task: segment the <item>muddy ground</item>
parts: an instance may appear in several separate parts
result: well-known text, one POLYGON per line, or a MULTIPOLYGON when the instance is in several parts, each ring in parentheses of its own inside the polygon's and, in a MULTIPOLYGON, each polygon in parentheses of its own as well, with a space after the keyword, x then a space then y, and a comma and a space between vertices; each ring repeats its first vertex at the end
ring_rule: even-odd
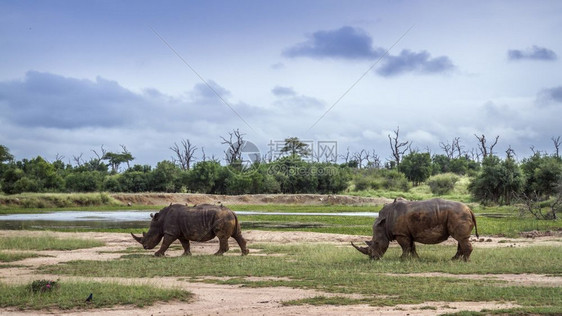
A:
MULTIPOLYGON (((485 309, 491 310, 515 307, 516 303, 496 302, 428 302, 416 305, 401 305, 390 307, 376 307, 365 305, 339 306, 282 306, 283 301, 320 296, 331 296, 335 294, 317 291, 283 287, 259 288, 250 288, 233 285, 221 285, 204 283, 172 277, 143 279, 139 278, 88 278, 88 280, 115 281, 127 284, 144 284, 185 289, 195 294, 194 299, 189 302, 176 302, 160 303, 144 308, 125 306, 83 311, 78 310, 70 311, 55 310, 41 311, 21 311, 11 308, 0 309, 1 315, 161 315, 348 315, 433 315, 441 313, 451 313, 463 310, 478 311, 485 309)), ((40 278, 71 280, 80 278, 66 276, 40 275, 35 271, 36 267, 79 259, 100 260, 110 260, 120 257, 121 253, 110 253, 138 245, 128 234, 114 233, 70 233, 54 232, 49 234, 66 238, 86 238, 104 241, 106 245, 102 247, 69 251, 40 251, 39 253, 49 257, 30 258, 15 262, 19 267, 0 269, 0 282, 15 284, 27 283, 40 278)), ((348 246, 350 241, 362 241, 370 237, 303 232, 285 232, 245 231, 244 235, 250 244, 263 242, 272 243, 334 243, 348 246)), ((411 276, 467 278, 472 279, 486 278, 506 281, 510 285, 562 286, 562 277, 556 276, 523 274, 513 275, 508 274, 494 275, 452 275, 441 273, 425 273, 411 276)), ((473 243, 475 248, 482 247, 526 247, 539 244, 553 244, 560 245, 560 236, 535 236, 535 238, 515 238, 506 243, 504 238, 487 237, 473 243)), ((203 243, 192 243, 192 254, 197 255, 209 255, 216 251, 219 244, 215 241, 203 243)), ((28 231, 0 231, 0 236, 36 236, 46 232, 28 231)), ((183 250, 167 251, 168 256, 179 256, 183 250)), ((256 252, 249 255, 261 255, 256 252)), ((454 240, 445 242, 452 244, 454 240)), ((233 243, 232 248, 238 247, 233 243)), ((233 253, 226 255, 238 255, 233 253)))

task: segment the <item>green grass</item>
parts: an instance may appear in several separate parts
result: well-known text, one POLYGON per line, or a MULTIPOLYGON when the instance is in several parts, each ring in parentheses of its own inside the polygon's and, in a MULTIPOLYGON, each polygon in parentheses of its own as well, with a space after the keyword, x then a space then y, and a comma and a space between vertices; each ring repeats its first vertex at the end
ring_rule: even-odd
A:
POLYGON ((104 246, 103 242, 95 240, 75 239, 63 239, 47 235, 43 236, 31 237, 0 237, 0 249, 32 250, 72 250, 84 248, 90 248, 104 246))
MULTIPOLYGON (((215 280, 206 282, 233 284, 255 287, 284 286, 319 290, 334 293, 347 293, 364 294, 364 299, 314 298, 316 304, 364 304, 378 305, 417 304, 429 301, 512 301, 530 308, 543 307, 562 312, 562 288, 531 286, 511 286, 502 281, 487 279, 479 280, 459 279, 452 277, 424 277, 406 276, 405 273, 438 272, 457 274, 476 274, 533 273, 562 276, 562 246, 537 246, 522 248, 476 248, 469 263, 449 260, 456 251, 456 246, 431 245, 418 245, 419 260, 399 261, 401 250, 392 246, 381 261, 372 261, 351 247, 342 247, 326 244, 310 244, 288 245, 258 244, 249 246, 255 251, 257 247, 267 254, 278 254, 282 256, 250 256, 246 257, 232 256, 219 257, 204 255, 198 256, 157 258, 147 255, 131 255, 118 260, 100 262, 76 261, 40 268, 41 273, 114 277, 163 277, 168 276, 194 278, 205 276, 231 277, 226 281, 215 280), (246 276, 269 277, 284 277, 276 280, 247 281, 246 276)), ((286 302, 292 304, 312 303, 307 300, 286 302)))
POLYGON ((96 193, 26 193, 11 195, 0 194, 0 209, 20 209, 37 208, 41 209, 48 208, 81 207, 94 206, 117 206, 123 204, 111 197, 108 193, 102 192, 98 192, 96 193))
POLYGON ((34 293, 29 290, 29 285, 8 285, 0 282, 0 307, 15 307, 22 310, 33 309, 47 309, 51 308, 68 309, 78 308, 79 309, 86 309, 108 307, 119 305, 135 305, 140 307, 153 304, 157 301, 163 301, 178 300, 187 301, 192 297, 191 293, 185 291, 174 289, 162 289, 146 285, 122 285, 115 283, 85 282, 66 282, 58 281, 58 288, 51 291, 34 293), (93 294, 93 298, 91 302, 84 302, 91 292, 93 294))
POLYGON ((32 258, 39 257, 39 255, 34 253, 18 252, 0 252, 0 262, 10 262, 22 260, 28 258, 32 258))

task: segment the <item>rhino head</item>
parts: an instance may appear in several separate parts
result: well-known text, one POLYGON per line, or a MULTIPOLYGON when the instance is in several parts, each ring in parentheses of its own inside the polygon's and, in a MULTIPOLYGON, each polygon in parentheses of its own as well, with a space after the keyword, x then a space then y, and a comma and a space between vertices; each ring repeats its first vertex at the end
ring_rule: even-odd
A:
POLYGON ((390 242, 385 230, 385 219, 380 217, 373 226, 373 236, 372 240, 366 241, 367 247, 362 247, 356 246, 352 241, 351 243, 353 247, 363 254, 368 255, 371 259, 376 260, 380 259, 384 254, 388 248, 390 242))
POLYGON ((159 213, 154 214, 150 214, 152 219, 148 233, 143 232, 141 237, 135 236, 132 232, 131 234, 134 239, 141 244, 142 244, 144 249, 152 249, 157 246, 160 242, 164 235, 164 232, 161 221, 159 221, 159 213))

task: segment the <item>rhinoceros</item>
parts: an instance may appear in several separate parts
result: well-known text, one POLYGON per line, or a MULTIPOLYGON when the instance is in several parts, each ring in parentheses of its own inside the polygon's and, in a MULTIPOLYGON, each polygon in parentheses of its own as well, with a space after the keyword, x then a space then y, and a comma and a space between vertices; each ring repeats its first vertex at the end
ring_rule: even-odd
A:
POLYGON ((364 254, 369 255, 371 259, 380 259, 386 251, 390 241, 396 240, 402 248, 401 258, 418 257, 415 247, 415 242, 426 244, 435 244, 445 241, 451 236, 458 241, 457 253, 451 259, 456 260, 461 259, 468 261, 473 248, 469 240, 472 229, 476 228, 475 233, 478 238, 476 220, 474 214, 465 204, 437 198, 423 201, 408 201, 401 199, 397 199, 383 207, 373 225, 373 239, 365 242, 369 247, 359 247, 352 243, 353 247, 364 254))
POLYGON ((178 204, 172 204, 153 215, 151 214, 152 219, 148 233, 143 233, 143 237, 139 237, 131 233, 134 239, 143 245, 144 249, 152 249, 157 246, 163 238, 162 244, 159 250, 155 252, 154 256, 163 256, 171 243, 178 239, 181 243, 184 250, 183 255, 191 255, 190 248, 190 241, 196 241, 201 242, 211 240, 216 236, 219 240, 219 249, 214 255, 221 255, 229 250, 228 240, 231 236, 236 240, 241 249, 243 255, 247 255, 249 251, 246 246, 246 242, 241 233, 241 229, 237 217, 233 211, 221 205, 220 206, 207 204, 203 204, 192 207, 178 204))

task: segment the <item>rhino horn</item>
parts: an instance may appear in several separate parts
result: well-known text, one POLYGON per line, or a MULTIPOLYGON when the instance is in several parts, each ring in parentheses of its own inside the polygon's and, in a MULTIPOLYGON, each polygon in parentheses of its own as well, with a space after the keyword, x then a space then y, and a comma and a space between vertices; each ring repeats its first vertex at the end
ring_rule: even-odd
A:
POLYGON ((351 242, 352 246, 356 249, 362 253, 366 255, 368 255, 368 248, 366 247, 360 247, 356 246, 353 242, 351 242))
POLYGON ((131 234, 132 236, 137 242, 142 243, 141 241, 143 239, 140 237, 135 236, 132 232, 131 234))

